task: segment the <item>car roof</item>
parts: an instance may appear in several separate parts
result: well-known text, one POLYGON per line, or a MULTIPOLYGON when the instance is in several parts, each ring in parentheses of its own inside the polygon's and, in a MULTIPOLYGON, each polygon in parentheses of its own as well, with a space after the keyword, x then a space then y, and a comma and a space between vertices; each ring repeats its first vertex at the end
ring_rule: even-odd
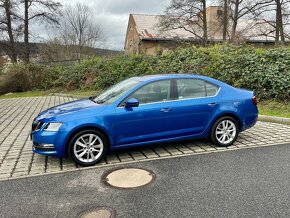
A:
POLYGON ((191 74, 157 74, 153 75, 148 75, 136 77, 133 78, 139 81, 144 82, 154 81, 162 79, 176 79, 189 78, 202 79, 211 82, 219 84, 223 82, 220 81, 209 77, 199 75, 191 74))

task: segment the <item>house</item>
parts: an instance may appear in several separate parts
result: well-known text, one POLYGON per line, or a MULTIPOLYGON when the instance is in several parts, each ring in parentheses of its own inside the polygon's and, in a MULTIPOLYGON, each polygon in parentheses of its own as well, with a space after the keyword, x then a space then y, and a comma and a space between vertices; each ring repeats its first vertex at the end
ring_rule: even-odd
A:
MULTIPOLYGON (((174 29, 165 31, 161 31, 159 25, 160 21, 164 15, 154 15, 134 14, 130 14, 128 24, 124 48, 126 54, 143 54, 156 55, 175 48, 182 42, 188 42, 197 44, 201 41, 191 33, 183 29, 174 29)), ((265 20, 239 20, 239 24, 237 27, 237 32, 236 37, 239 42, 253 43, 272 44, 275 42, 275 32, 273 26, 265 20)), ((206 8, 208 32, 208 43, 214 43, 223 41, 222 15, 223 11, 222 7, 215 6, 211 6, 206 8)), ((198 28, 197 24, 195 28, 198 28)), ((201 31, 200 35, 202 35, 201 31)))

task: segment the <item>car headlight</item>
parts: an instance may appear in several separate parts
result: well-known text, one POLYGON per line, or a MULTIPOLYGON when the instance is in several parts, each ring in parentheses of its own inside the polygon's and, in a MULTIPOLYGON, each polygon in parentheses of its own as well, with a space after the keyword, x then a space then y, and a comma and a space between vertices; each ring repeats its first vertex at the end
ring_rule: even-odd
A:
POLYGON ((44 129, 44 130, 49 131, 58 131, 62 124, 63 123, 48 123, 48 124, 44 129))

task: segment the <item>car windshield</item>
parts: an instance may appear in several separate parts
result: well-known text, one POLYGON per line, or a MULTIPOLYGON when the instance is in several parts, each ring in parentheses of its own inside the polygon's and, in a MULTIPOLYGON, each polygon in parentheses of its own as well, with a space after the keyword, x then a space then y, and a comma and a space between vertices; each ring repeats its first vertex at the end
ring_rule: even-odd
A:
POLYGON ((112 103, 120 97, 138 84, 140 83, 140 81, 132 79, 127 79, 115 85, 114 85, 102 93, 98 96, 91 100, 99 104, 108 104, 112 103))

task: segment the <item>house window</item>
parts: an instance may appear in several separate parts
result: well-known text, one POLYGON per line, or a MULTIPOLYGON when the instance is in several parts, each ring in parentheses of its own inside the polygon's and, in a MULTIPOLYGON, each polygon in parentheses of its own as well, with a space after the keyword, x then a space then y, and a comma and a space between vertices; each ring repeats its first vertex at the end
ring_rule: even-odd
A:
POLYGON ((218 18, 222 18, 223 16, 223 10, 217 10, 217 16, 218 18))

